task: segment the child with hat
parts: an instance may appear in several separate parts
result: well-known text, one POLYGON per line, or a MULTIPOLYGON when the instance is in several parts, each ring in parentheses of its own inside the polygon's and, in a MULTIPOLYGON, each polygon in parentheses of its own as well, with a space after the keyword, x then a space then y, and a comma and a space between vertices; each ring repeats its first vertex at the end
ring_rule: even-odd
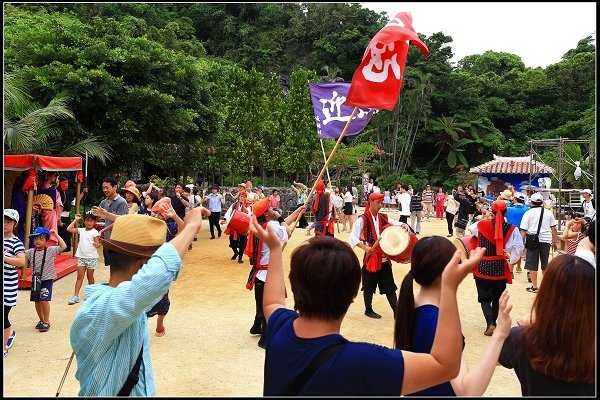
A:
POLYGON ((201 226, 203 206, 189 211, 184 220, 186 226, 169 242, 165 244, 166 232, 165 222, 151 216, 138 214, 126 214, 115 219, 111 237, 100 241, 110 254, 110 276, 107 285, 90 285, 85 288, 86 300, 77 310, 70 330, 70 339, 77 361, 77 371, 75 375, 80 384, 79 396, 155 396, 155 391, 148 332, 148 319, 144 313, 160 300, 180 273, 183 258, 191 242, 201 226), (131 377, 139 374, 139 380, 130 381, 131 377))
POLYGON ((27 262, 25 255, 25 249, 22 242, 14 233, 19 220, 19 214, 17 210, 13 209, 4 209, 4 312, 4 342, 3 349, 5 358, 8 353, 8 349, 12 346, 16 333, 12 328, 8 315, 12 307, 16 306, 19 279, 17 269, 19 267, 23 269, 26 268, 27 262))
POLYGON ((63 252, 67 246, 63 239, 58 235, 54 229, 50 230, 43 227, 38 227, 29 236, 33 243, 34 247, 26 250, 25 254, 29 265, 32 269, 32 289, 30 297, 30 301, 35 302, 35 307, 39 320, 35 327, 41 332, 47 332, 50 328, 50 303, 52 296, 53 281, 57 278, 55 266, 55 257, 63 252), (34 291, 36 275, 39 275, 41 280, 41 287, 39 292, 34 291), (53 246, 48 244, 51 234, 58 238, 58 246, 53 246))
POLYGON ((94 272, 97 266, 99 257, 97 249, 100 245, 99 239, 100 235, 95 226, 97 218, 91 211, 85 214, 83 228, 76 228, 75 226, 81 218, 81 214, 76 214, 74 219, 67 228, 68 232, 79 235, 79 242, 75 255, 78 259, 77 266, 78 267, 74 293, 68 302, 69 306, 79 302, 79 292, 83 282, 84 274, 86 274, 89 285, 94 284, 94 272))

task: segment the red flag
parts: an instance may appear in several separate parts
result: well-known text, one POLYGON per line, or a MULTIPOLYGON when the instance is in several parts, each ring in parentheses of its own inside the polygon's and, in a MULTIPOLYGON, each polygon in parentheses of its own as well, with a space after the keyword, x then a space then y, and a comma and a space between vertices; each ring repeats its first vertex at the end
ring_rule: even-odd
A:
POLYGON ((417 46, 426 57, 430 54, 427 47, 419 38, 412 26, 412 15, 408 12, 400 12, 393 18, 373 37, 366 50, 361 63, 354 73, 345 104, 357 107, 364 107, 393 110, 399 97, 408 49, 409 42, 417 46))

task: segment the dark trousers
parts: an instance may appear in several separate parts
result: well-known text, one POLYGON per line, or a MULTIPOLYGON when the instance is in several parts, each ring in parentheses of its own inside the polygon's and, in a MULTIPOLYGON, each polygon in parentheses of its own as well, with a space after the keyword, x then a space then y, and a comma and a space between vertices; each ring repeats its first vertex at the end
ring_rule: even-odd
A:
POLYGON ((488 280, 475 277, 476 288, 478 295, 478 302, 480 303, 487 326, 492 325, 496 326, 496 323, 499 311, 499 300, 503 292, 506 288, 506 280, 488 280))
MULTIPOLYGON (((305 228, 309 225, 307 220, 303 213, 298 221, 298 228, 304 229, 305 228)), ((305 205, 302 202, 301 204, 297 204, 295 207, 291 207, 290 210, 291 211, 293 212, 294 211, 301 206, 305 205)))
POLYGON ((71 233, 67 231, 67 228, 70 223, 71 222, 69 217, 61 217, 61 221, 64 225, 62 227, 58 227, 58 233, 60 237, 64 240, 67 246, 65 250, 63 251, 67 252, 71 250, 72 240, 72 235, 71 233))
POLYGON ((452 235, 453 233, 453 223, 455 216, 455 214, 450 213, 446 211, 445 213, 447 224, 449 235, 452 235))
POLYGON ((217 230, 217 231, 220 237, 221 233, 221 228, 219 224, 220 216, 220 214, 222 213, 214 211, 216 212, 211 212, 211 214, 208 219, 209 221, 209 225, 210 229, 211 237, 215 238, 214 229, 216 226, 217 230))
POLYGON ((237 234, 237 239, 233 240, 233 233, 229 235, 230 245, 234 253, 234 256, 239 256, 237 257, 241 260, 242 259, 247 242, 247 236, 241 235, 242 234, 237 234))
POLYGON ((551 245, 552 244, 548 243, 540 242, 538 249, 527 249, 526 256, 525 265, 525 269, 529 271, 538 271, 538 266, 541 262, 541 268, 544 272, 548 263, 550 251, 551 245))

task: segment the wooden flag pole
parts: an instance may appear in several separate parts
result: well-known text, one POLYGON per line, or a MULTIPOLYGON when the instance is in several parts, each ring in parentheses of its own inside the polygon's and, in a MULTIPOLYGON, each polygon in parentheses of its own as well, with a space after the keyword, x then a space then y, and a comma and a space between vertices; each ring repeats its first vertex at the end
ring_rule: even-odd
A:
MULTIPOLYGON (((327 163, 327 157, 324 148, 323 141, 324 140, 320 139, 320 142, 324 159, 324 162, 327 163)), ((328 168, 327 166, 326 173, 327 171, 328 183, 328 188, 331 189, 331 180, 328 168)))
MULTIPOLYGON (((349 119, 345 126, 336 143, 319 174, 315 180, 309 193, 305 201, 304 206, 305 208, 309 203, 314 192, 317 182, 321 179, 325 171, 330 163, 349 127, 351 122, 355 115, 359 107, 354 107, 349 119)), ((296 218, 291 227, 290 235, 294 230, 300 218, 300 213, 296 218)), ((283 243, 282 250, 286 248, 287 242, 283 243)))
MULTIPOLYGON (((322 150, 325 163, 327 162, 327 159, 324 148, 323 141, 324 140, 320 139, 320 142, 322 150)), ((328 168, 328 166, 326 172, 327 170, 328 183, 328 187, 330 190, 332 189, 331 180, 328 168)), ((339 222, 336 217, 336 221, 337 229, 338 233, 340 233, 339 222)))

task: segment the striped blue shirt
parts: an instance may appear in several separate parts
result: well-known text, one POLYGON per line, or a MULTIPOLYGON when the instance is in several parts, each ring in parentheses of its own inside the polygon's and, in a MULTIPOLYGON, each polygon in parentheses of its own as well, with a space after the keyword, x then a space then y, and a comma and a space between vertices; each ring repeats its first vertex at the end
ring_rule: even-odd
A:
POLYGON ((169 289, 172 281, 177 278, 181 265, 181 258, 172 244, 164 243, 131 280, 122 282, 116 288, 100 284, 88 285, 85 290, 86 300, 79 308, 72 323, 70 337, 72 347, 76 356, 78 366, 75 376, 80 382, 79 396, 116 396, 134 365, 143 343, 143 359, 139 374, 140 380, 134 387, 130 396, 155 396, 155 389, 150 354, 150 345, 146 312, 159 301, 169 289))
MULTIPOLYGON (((15 266, 10 264, 4 263, 3 283, 4 295, 4 305, 13 307, 16 306, 18 287, 18 272, 15 266)), ((4 254, 9 257, 16 257, 16 254, 26 252, 20 239, 16 236, 9 238, 4 238, 3 242, 4 244, 4 254)))

